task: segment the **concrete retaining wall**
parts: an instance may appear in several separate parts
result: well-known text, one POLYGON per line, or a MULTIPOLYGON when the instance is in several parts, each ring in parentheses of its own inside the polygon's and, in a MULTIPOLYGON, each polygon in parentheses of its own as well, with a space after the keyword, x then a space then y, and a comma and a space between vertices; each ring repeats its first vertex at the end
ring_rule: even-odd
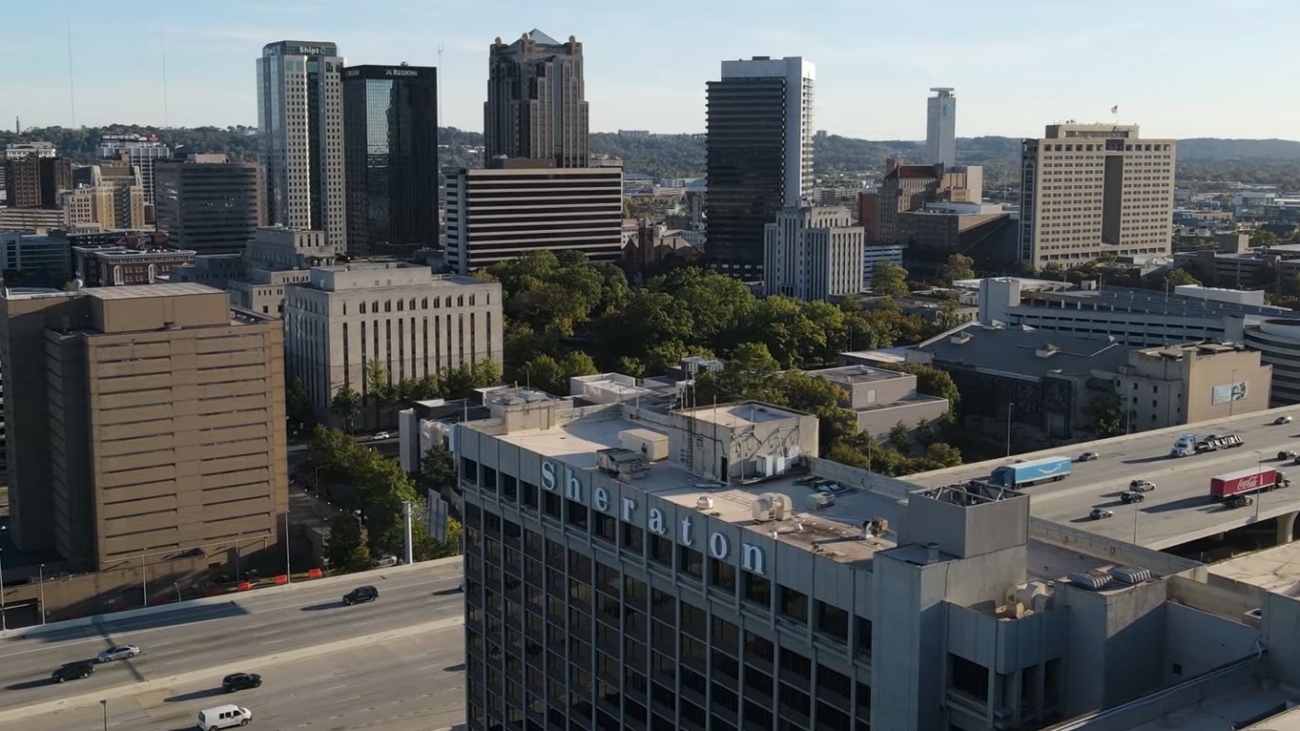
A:
POLYGON ((919 486, 894 478, 870 472, 826 459, 811 457, 810 462, 813 474, 838 482, 846 486, 862 488, 899 500, 905 500, 910 492, 919 489, 919 486))
POLYGON ((1245 612, 1262 608, 1265 593, 1261 588, 1222 577, 1211 575, 1214 580, 1203 582, 1181 576, 1169 577, 1169 599, 1214 615, 1242 623, 1245 612))
POLYGON ((1032 538, 1061 546, 1120 564, 1131 564, 1148 568, 1157 575, 1168 576, 1197 569, 1201 564, 1195 561, 1138 546, 1118 540, 1109 538, 1037 517, 1030 517, 1030 534, 1032 538))

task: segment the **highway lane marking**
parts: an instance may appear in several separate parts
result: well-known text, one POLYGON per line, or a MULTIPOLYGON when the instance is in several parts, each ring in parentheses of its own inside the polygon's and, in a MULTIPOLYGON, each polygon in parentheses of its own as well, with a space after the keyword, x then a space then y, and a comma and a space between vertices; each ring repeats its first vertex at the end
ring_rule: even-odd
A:
MULTIPOLYGON (((206 627, 218 630, 224 629, 241 637, 247 634, 238 628, 223 628, 200 617, 230 610, 227 604, 181 609, 177 611, 185 613, 187 619, 197 619, 158 627, 147 627, 133 630, 118 623, 93 624, 78 628, 85 636, 53 642, 42 642, 45 636, 40 635, 9 641, 21 648, 23 643, 37 646, 30 649, 7 650, 0 653, 0 660, 51 650, 55 648, 70 648, 90 643, 108 644, 111 640, 105 637, 127 637, 134 639, 140 635, 170 630, 180 630, 187 624, 202 624, 206 627)), ((317 602, 299 597, 295 602, 269 607, 264 606, 246 613, 212 618, 218 621, 222 619, 246 619, 253 616, 308 606, 317 602)), ((459 598, 452 600, 447 597, 434 597, 428 602, 429 597, 411 597, 411 599, 426 598, 425 604, 440 608, 461 603, 459 598)), ((246 609, 252 609, 232 601, 231 603, 246 609)), ((137 623, 146 624, 145 618, 141 618, 137 623)))

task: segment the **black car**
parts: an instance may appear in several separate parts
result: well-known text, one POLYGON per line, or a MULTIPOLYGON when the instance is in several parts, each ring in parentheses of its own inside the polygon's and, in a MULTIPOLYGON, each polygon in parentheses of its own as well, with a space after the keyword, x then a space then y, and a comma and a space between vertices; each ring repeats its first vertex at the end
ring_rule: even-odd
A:
POLYGON ((261 676, 257 674, 245 673, 236 673, 224 677, 222 681, 222 687, 227 692, 235 692, 241 690, 253 689, 261 686, 262 682, 261 676))
POLYGON ((78 661, 66 664, 55 671, 52 675, 52 680, 57 683, 61 683, 67 680, 72 680, 84 678, 93 674, 95 667, 93 662, 87 661, 78 661))
POLYGON ((351 605, 359 603, 368 602, 376 600, 379 594, 376 588, 372 586, 362 586, 354 589, 350 592, 343 596, 342 600, 345 605, 351 605))

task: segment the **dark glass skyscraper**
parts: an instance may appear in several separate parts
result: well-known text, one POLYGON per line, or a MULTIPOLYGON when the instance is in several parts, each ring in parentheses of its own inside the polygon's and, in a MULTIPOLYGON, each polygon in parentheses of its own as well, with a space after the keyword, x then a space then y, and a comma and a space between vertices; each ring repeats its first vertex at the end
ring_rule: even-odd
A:
POLYGON ((437 201, 438 169, 437 84, 435 67, 363 65, 345 69, 343 85, 345 128, 345 168, 349 250, 355 254, 398 253, 413 247, 438 245, 437 201))

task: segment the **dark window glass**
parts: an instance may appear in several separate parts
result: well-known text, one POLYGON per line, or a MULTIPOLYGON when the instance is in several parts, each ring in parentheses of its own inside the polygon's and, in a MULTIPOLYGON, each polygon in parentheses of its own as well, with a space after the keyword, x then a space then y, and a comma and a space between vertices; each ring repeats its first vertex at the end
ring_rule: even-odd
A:
POLYGON ((733 683, 739 680, 739 662, 735 659, 720 652, 715 649, 712 654, 712 668, 715 679, 730 679, 733 683))
POLYGON ((522 496, 522 502, 525 507, 535 510, 539 507, 538 496, 538 486, 524 481, 521 486, 522 496))
POLYGON ((698 579, 702 579, 704 570, 703 559, 703 553, 686 547, 679 547, 678 571, 698 579))
POLYGON ((803 593, 785 586, 779 587, 780 595, 780 604, 779 609, 781 614, 786 617, 804 623, 808 622, 808 597, 803 593))
POLYGON ((681 717, 683 721, 692 724, 701 729, 705 727, 706 721, 706 714, 704 710, 696 704, 683 700, 681 703, 681 717))
POLYGON ((571 577, 589 583, 591 580, 592 562, 591 558, 571 549, 568 553, 569 572, 571 577))
POLYGON ((780 665, 782 672, 782 679, 787 680, 787 673, 810 682, 812 671, 811 661, 807 657, 783 647, 780 651, 780 665))
POLYGON ((773 725, 773 716, 770 710, 751 701, 746 700, 743 705, 743 716, 747 727, 751 726, 755 728, 770 729, 773 725))
POLYGON ((771 582, 767 579, 747 571, 742 571, 744 600, 760 605, 765 608, 771 608, 771 582))
POLYGON ((809 716, 811 709, 811 702, 808 694, 796 689, 785 683, 779 683, 779 704, 781 717, 785 720, 800 724, 809 716))
POLYGON ((525 529, 524 534, 524 547, 528 555, 535 556, 541 553, 543 549, 543 540, 541 534, 530 530, 525 529))
POLYGON ((656 589, 652 589, 651 598, 651 612, 654 617, 669 622, 675 622, 677 611, 675 598, 670 595, 656 589))
POLYGON ((700 640, 707 640, 708 616, 706 611, 683 600, 680 604, 681 614, 681 627, 682 631, 700 640))
POLYGON ((728 562, 719 560, 715 558, 709 558, 710 574, 710 581, 712 586, 734 593, 736 584, 736 570, 734 566, 728 562))
POLYGON ((643 551, 643 541, 644 533, 642 529, 627 523, 621 523, 622 536, 621 543, 624 548, 630 551, 638 554, 643 551))
POLYGON ((820 633, 846 643, 848 639, 849 617, 848 612, 819 600, 816 602, 817 608, 817 624, 816 629, 820 633))
POLYGON ((461 457, 461 479, 477 486, 479 480, 478 465, 476 461, 466 457, 461 457))
POLYGON ((511 502, 516 502, 518 498, 518 480, 514 476, 503 474, 500 475, 501 495, 502 499, 511 502))
POLYGON ((618 597, 620 590, 621 581, 618 570, 598 562, 596 564, 596 585, 598 589, 618 597))
POLYGON ((857 693, 856 704, 856 714, 858 721, 859 728, 866 728, 866 724, 869 724, 871 708, 871 690, 870 686, 860 682, 855 683, 857 693))
POLYGON ((498 473, 494 468, 484 465, 480 465, 481 473, 481 487, 486 491, 492 493, 496 493, 498 486, 498 473))
POLYGON ((588 511, 585 505, 569 500, 565 500, 568 517, 568 521, 570 525, 586 530, 588 523, 588 511))
POLYGON ((855 647, 857 652, 863 655, 870 655, 872 646, 872 621, 861 617, 855 617, 856 627, 856 632, 855 647))
POLYGON ((611 516, 596 513, 594 536, 607 542, 612 543, 616 540, 616 520, 611 516))
POLYGON ((712 685, 712 697, 713 703, 719 705, 733 713, 738 712, 739 699, 736 693, 715 682, 712 685))
POLYGON ((841 709, 847 710, 851 708, 851 695, 853 683, 849 677, 824 665, 818 664, 817 669, 817 683, 819 700, 823 700, 841 709))
POLYGON ((989 675, 986 668, 974 662, 950 653, 950 682, 953 689, 978 699, 987 699, 989 675))
POLYGON ((664 537, 656 535, 650 535, 650 558, 655 561, 664 565, 671 566, 673 559, 673 544, 664 537))
POLYGON ((562 502, 559 496, 551 492, 543 491, 543 503, 542 507, 545 515, 558 519, 561 519, 561 506, 562 502))
POLYGON ((712 620, 712 637, 711 641, 714 648, 723 650, 733 655, 738 655, 739 636, 736 625, 715 616, 712 620))
POLYGON ((755 660, 764 661, 770 667, 774 661, 775 652, 773 644, 770 640, 747 631, 744 633, 745 645, 745 658, 747 662, 755 660))
POLYGON ((624 579, 625 600, 627 604, 644 610, 647 597, 647 587, 645 583, 639 580, 629 576, 625 576, 624 579))

